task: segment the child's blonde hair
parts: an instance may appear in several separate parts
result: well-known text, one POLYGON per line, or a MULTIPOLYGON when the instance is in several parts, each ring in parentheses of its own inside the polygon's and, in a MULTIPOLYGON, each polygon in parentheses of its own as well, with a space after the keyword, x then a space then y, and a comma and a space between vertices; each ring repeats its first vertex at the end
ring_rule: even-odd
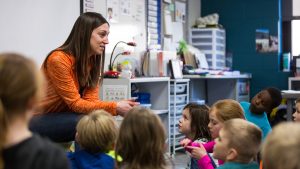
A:
POLYGON ((116 154, 121 156, 123 159, 123 163, 120 163, 121 168, 128 169, 161 169, 165 167, 166 163, 164 155, 165 151, 165 145, 166 135, 164 127, 159 117, 150 110, 145 108, 139 107, 134 107, 125 117, 120 127, 119 135, 116 146, 116 154))
MULTIPOLYGON (((33 99, 36 103, 39 100, 42 94, 42 84, 43 80, 42 75, 32 60, 25 57, 19 54, 13 53, 2 53, 0 56, 0 153, 3 149, 3 145, 5 141, 8 127, 10 120, 12 120, 16 117, 26 116, 25 115, 29 108, 29 102, 33 99)), ((0 168, 3 168, 4 165, 1 153, 0 154, 0 168)), ((30 107, 31 108, 35 107, 30 107)))
POLYGON ((213 104, 211 108, 210 112, 214 111, 216 112, 216 116, 217 118, 220 122, 224 122, 230 119, 237 118, 245 119, 245 117, 243 109, 237 101, 230 99, 223 99, 225 100, 220 100, 213 104))
POLYGON ((76 130, 77 128, 77 138, 80 146, 87 151, 93 153, 103 152, 105 153, 109 151, 110 150, 112 150, 116 140, 118 132, 118 128, 116 123, 114 119, 110 114, 103 110, 96 110, 85 116, 81 118, 77 125, 76 130))
POLYGON ((263 144, 262 149, 262 158, 264 169, 300 169, 300 163, 299 159, 300 155, 300 124, 291 122, 282 122, 274 127, 270 134, 266 138, 263 144))
POLYGON ((241 119, 235 118, 237 119, 233 119, 225 121, 222 129, 224 132, 227 138, 229 138, 228 147, 236 150, 238 154, 236 161, 237 162, 247 163, 248 162, 252 160, 256 156, 259 151, 262 138, 262 133, 261 129, 254 124, 243 119, 241 119))

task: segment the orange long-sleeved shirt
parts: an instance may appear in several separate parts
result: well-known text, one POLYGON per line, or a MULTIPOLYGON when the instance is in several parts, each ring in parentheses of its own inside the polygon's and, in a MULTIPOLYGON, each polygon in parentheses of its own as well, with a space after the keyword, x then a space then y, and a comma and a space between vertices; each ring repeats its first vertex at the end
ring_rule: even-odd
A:
POLYGON ((45 74, 47 84, 46 89, 46 94, 40 103, 40 107, 43 111, 35 114, 66 112, 90 113, 93 110, 99 109, 103 109, 109 112, 113 115, 116 115, 116 102, 108 102, 99 100, 99 84, 97 87, 84 89, 82 97, 80 96, 79 91, 79 84, 75 72, 75 58, 61 51, 54 51, 49 57, 47 61, 47 70, 44 69, 44 66, 41 67, 45 74))

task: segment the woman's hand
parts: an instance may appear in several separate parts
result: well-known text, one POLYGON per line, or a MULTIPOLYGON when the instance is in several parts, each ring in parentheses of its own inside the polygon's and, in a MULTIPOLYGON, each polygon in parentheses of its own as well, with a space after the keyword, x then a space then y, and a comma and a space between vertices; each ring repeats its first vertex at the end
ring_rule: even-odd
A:
POLYGON ((191 150, 190 153, 191 157, 195 158, 199 160, 200 159, 204 156, 207 155, 207 152, 201 143, 200 145, 199 143, 200 147, 190 146, 185 147, 191 150))
POLYGON ((124 117, 134 106, 139 105, 139 102, 135 102, 132 100, 124 100, 117 102, 117 115, 123 116, 124 117))

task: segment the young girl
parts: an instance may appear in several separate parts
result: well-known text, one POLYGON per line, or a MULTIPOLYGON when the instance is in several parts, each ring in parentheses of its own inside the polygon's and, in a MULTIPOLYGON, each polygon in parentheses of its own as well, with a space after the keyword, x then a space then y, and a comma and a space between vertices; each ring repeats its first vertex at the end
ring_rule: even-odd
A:
POLYGON ((110 156, 105 154, 114 149, 114 145, 117 137, 118 127, 112 116, 103 110, 97 110, 85 116, 81 119, 77 125, 76 141, 79 143, 81 150, 77 151, 73 153, 69 153, 68 156, 71 161, 72 167, 74 169, 80 168, 81 169, 91 169, 95 168, 102 169, 114 169, 114 159, 110 156))
MULTIPOLYGON (((181 119, 179 121, 179 132, 185 135, 187 139, 191 140, 194 142, 205 143, 211 140, 210 132, 208 128, 209 120, 209 107, 205 105, 201 105, 193 103, 190 103, 185 106, 183 110, 181 119)), ((198 168, 197 161, 197 159, 191 158, 191 159, 188 165, 188 168, 194 169, 198 168)))
POLYGON ((149 109, 144 108, 140 107, 135 107, 127 114, 121 124, 119 134, 116 145, 116 154, 121 156, 124 160, 120 163, 118 163, 119 168, 124 169, 165 169, 169 167, 169 166, 165 157, 165 152, 166 144, 165 146, 166 135, 164 127, 159 117, 155 114, 149 109))
POLYGON ((295 102, 295 112, 293 113, 294 121, 296 122, 300 122, 300 98, 298 98, 295 102))
POLYGON ((8 53, 0 54, 0 168, 11 169, 60 169, 65 169, 69 167, 67 159, 64 152, 58 147, 49 141, 44 139, 37 135, 32 134, 28 128, 28 124, 31 117, 36 108, 36 105, 42 94, 42 76, 40 72, 32 61, 18 54, 8 53))
MULTIPOLYGON (((208 127, 210 131, 212 139, 216 139, 219 135, 219 132, 222 127, 224 122, 230 119, 238 118, 245 119, 244 113, 242 108, 238 102, 234 100, 230 99, 223 99, 225 100, 220 100, 213 104, 210 111, 209 116, 210 121, 208 125, 208 127)), ((211 153, 213 152, 213 148, 215 144, 215 141, 211 141, 205 144, 191 144, 195 146, 189 146, 189 142, 188 140, 184 140, 180 143, 185 147, 192 150, 191 151, 191 157, 198 159, 198 164, 199 168, 204 169, 208 169, 215 168, 214 163, 208 155, 207 153, 211 153)), ((218 166, 219 165, 224 163, 222 161, 218 161, 216 165, 218 166)))

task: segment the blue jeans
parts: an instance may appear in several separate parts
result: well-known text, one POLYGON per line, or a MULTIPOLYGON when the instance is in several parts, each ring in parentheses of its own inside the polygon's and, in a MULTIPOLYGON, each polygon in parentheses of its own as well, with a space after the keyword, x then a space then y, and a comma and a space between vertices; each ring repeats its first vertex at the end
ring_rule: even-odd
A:
POLYGON ((32 132, 37 133, 42 136, 47 137, 51 140, 55 142, 64 142, 73 141, 75 138, 76 130, 76 126, 78 122, 84 115, 85 114, 81 114, 72 112, 61 112, 57 113, 50 113, 39 115, 33 116, 33 117, 30 122, 29 127, 29 128, 32 132))

